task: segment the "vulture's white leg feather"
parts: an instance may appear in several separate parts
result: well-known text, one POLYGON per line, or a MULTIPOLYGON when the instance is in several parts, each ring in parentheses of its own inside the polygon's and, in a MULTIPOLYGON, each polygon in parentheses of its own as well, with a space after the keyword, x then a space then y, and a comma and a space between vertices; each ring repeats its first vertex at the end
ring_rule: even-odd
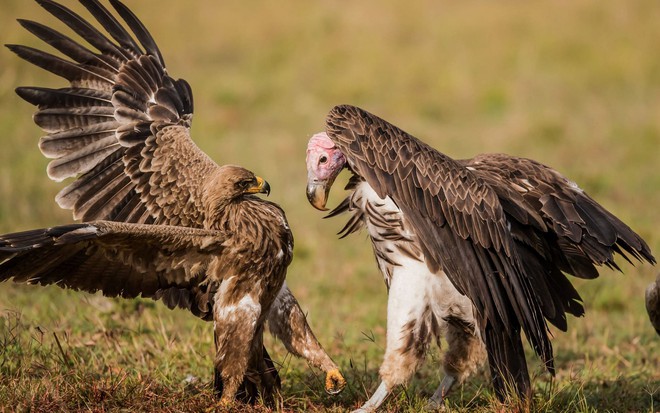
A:
MULTIPOLYGON (((430 301, 430 291, 437 289, 439 285, 433 274, 430 273, 423 262, 404 257, 399 257, 402 265, 394 268, 390 286, 388 302, 387 333, 387 344, 383 363, 380 369, 381 379, 386 382, 389 390, 397 385, 406 383, 415 371, 423 358, 427 347, 433 337, 433 330, 422 325, 422 323, 431 324, 430 318, 435 316, 428 311, 436 304, 430 301)), ((440 319, 438 323, 441 328, 446 327, 444 320, 440 319)))
POLYGON ((386 351, 380 372, 382 382, 377 391, 361 409, 376 409, 395 386, 405 384, 414 373, 424 358, 427 348, 433 339, 438 340, 446 334, 449 346, 444 358, 444 368, 446 376, 437 392, 441 395, 439 402, 448 393, 454 382, 460 383, 475 370, 485 357, 481 340, 476 333, 472 302, 457 290, 443 271, 432 273, 426 263, 423 254, 413 246, 415 237, 407 228, 405 217, 389 196, 382 200, 367 183, 360 183, 352 197, 353 205, 363 210, 365 223, 371 239, 378 265, 389 288, 386 351))

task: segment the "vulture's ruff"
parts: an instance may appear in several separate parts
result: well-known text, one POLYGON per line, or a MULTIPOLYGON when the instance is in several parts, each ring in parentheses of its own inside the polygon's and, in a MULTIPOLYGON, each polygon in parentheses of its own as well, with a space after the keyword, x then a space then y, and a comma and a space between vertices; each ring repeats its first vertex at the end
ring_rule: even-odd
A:
POLYGON ((252 194, 270 192, 267 182, 241 167, 216 164, 191 141, 190 133, 193 109, 192 91, 186 80, 176 80, 168 74, 161 53, 145 27, 129 9, 117 0, 109 1, 125 25, 97 0, 80 0, 97 22, 91 23, 64 6, 50 0, 36 0, 43 7, 91 45, 85 46, 55 30, 30 20, 18 20, 22 26, 66 57, 60 57, 27 46, 7 45, 18 56, 69 81, 67 88, 18 87, 17 94, 38 108, 33 120, 47 133, 38 143, 44 155, 53 159, 48 166, 48 177, 58 181, 71 177, 76 178, 57 195, 58 204, 86 223, 69 225, 0 236, 0 281, 11 279, 18 282, 46 284, 128 298, 140 296, 162 300, 169 308, 183 307, 204 320, 213 321, 216 346, 215 365, 215 388, 225 403, 231 403, 235 396, 254 402, 259 393, 268 402, 279 387, 279 376, 262 344, 265 323, 283 341, 288 350, 327 372, 326 390, 337 393, 345 384, 335 365, 316 340, 299 305, 285 284, 286 270, 292 258, 293 237, 281 208, 252 194))
POLYGON ((337 106, 328 114, 325 132, 311 137, 307 150, 308 200, 318 209, 325 209, 328 193, 338 173, 346 166, 353 174, 348 186, 350 194, 330 215, 348 212, 352 215, 340 234, 347 235, 365 226, 370 235, 377 262, 389 289, 386 353, 380 371, 382 382, 370 400, 362 407, 363 411, 376 410, 395 385, 406 383, 419 365, 430 342, 446 334, 449 345, 444 360, 445 377, 429 403, 437 407, 455 382, 462 382, 482 362, 485 347, 496 393, 502 400, 511 392, 523 401, 528 398, 531 388, 521 337, 522 331, 550 372, 554 371, 552 346, 548 336, 548 321, 564 332, 567 327, 566 312, 580 317, 584 312, 580 297, 564 274, 589 279, 597 277, 599 264, 619 269, 613 259, 616 252, 629 262, 631 258, 656 263, 647 244, 626 225, 592 199, 575 184, 556 171, 535 161, 501 154, 484 154, 468 160, 453 160, 387 122, 361 109, 350 106, 337 106))

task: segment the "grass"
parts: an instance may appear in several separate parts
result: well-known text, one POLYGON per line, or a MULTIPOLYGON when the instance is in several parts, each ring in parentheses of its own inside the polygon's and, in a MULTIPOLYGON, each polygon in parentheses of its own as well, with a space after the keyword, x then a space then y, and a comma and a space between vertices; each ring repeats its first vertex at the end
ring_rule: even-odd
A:
MULTIPOLYGON (((324 115, 334 104, 352 103, 382 116, 455 158, 470 157, 481 152, 505 152, 537 159, 562 171, 644 237, 657 255, 660 250, 660 173, 657 165, 660 140, 660 56, 657 52, 660 12, 654 0, 615 0, 542 1, 527 3, 400 1, 322 2, 197 1, 193 3, 170 1, 128 1, 129 5, 143 19, 159 43, 171 73, 189 80, 195 93, 194 136, 199 145, 220 163, 239 163, 266 177, 274 190, 270 198, 284 206, 296 238, 295 257, 287 281, 302 304, 319 339, 343 369, 350 385, 338 399, 324 395, 321 374, 286 353, 280 344, 269 338, 268 346, 282 367, 284 387, 278 411, 346 411, 365 401, 378 385, 377 371, 384 349, 386 292, 364 233, 339 242, 333 234, 344 224, 340 219, 325 220, 305 202, 304 150, 308 137, 323 128, 324 115), (156 6, 168 13, 149 12, 156 6)), ((66 290, 9 284, 0 285, 0 411, 208 411, 217 407, 210 390, 212 347, 210 325, 147 300, 121 301, 66 290), (189 375, 199 378, 196 383, 185 383, 189 375)), ((643 288, 654 278, 657 268, 623 264, 624 276, 603 269, 600 279, 576 283, 585 301, 587 317, 570 321, 569 333, 556 332, 554 342, 558 371, 554 381, 542 373, 536 357, 529 357, 535 388, 535 412, 660 411, 660 341, 648 323, 643 306, 643 288)), ((59 210, 52 200, 62 185, 46 179, 46 161, 35 147, 41 132, 29 121, 33 110, 12 92, 17 85, 62 86, 63 82, 21 61, 5 49, 0 51, 0 233, 71 222, 70 212, 59 210)), ((438 384, 440 352, 434 349, 407 389, 401 389, 388 399, 384 411, 417 411, 438 384)), ((39 45, 13 21, 17 17, 53 22, 36 4, 22 0, 4 0, 0 17, 1 42, 39 45)), ((484 373, 471 380, 449 397, 448 411, 507 412, 508 408, 495 402, 484 373)), ((330 204, 340 200, 339 181, 330 204)))

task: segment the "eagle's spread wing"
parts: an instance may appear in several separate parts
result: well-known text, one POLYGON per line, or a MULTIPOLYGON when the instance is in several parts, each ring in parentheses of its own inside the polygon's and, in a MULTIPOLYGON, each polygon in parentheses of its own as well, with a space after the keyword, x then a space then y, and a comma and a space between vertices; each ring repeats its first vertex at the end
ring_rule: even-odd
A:
POLYGON ((34 120, 47 134, 40 140, 40 147, 45 156, 53 158, 48 167, 49 178, 59 181, 71 177, 77 178, 58 194, 56 200, 61 207, 73 210, 74 218, 86 221, 98 219, 139 223, 163 223, 186 226, 201 226, 201 202, 203 178, 217 166, 190 140, 193 100, 190 85, 184 80, 174 80, 167 72, 162 56, 150 34, 133 13, 120 2, 112 0, 112 5, 129 28, 130 32, 97 0, 81 1, 111 37, 106 36, 74 12, 50 0, 38 0, 39 4, 87 41, 97 52, 44 25, 28 20, 18 20, 25 28, 67 57, 63 58, 32 48, 19 45, 7 45, 20 57, 69 81, 70 87, 58 89, 31 87, 18 87, 17 92, 22 98, 38 107, 34 120))
POLYGON ((106 221, 95 221, 88 223, 67 225, 44 229, 33 230, 0 236, 0 281, 12 279, 17 282, 38 283, 42 285, 55 284, 63 287, 90 292, 103 291, 104 295, 131 298, 139 296, 161 299, 171 308, 178 307, 186 309, 202 318, 212 318, 212 298, 221 280, 209 280, 206 276, 207 268, 224 253, 227 247, 223 244, 227 238, 223 232, 183 227, 129 224, 106 221))

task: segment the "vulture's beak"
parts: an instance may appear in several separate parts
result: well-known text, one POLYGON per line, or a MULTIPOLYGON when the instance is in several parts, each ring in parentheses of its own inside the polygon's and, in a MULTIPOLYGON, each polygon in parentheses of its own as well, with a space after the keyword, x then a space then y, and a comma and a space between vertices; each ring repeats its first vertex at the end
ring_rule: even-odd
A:
POLYGON ((270 193, 270 186, 267 181, 266 181, 262 178, 258 176, 256 178, 257 184, 248 188, 245 193, 252 193, 250 194, 258 193, 262 193, 267 195, 267 197, 270 193))
POLYGON ((329 210, 325 206, 327 202, 328 196, 331 186, 332 185, 327 185, 327 181, 319 181, 315 179, 308 179, 307 189, 306 191, 308 200, 313 207, 321 211, 329 210))

